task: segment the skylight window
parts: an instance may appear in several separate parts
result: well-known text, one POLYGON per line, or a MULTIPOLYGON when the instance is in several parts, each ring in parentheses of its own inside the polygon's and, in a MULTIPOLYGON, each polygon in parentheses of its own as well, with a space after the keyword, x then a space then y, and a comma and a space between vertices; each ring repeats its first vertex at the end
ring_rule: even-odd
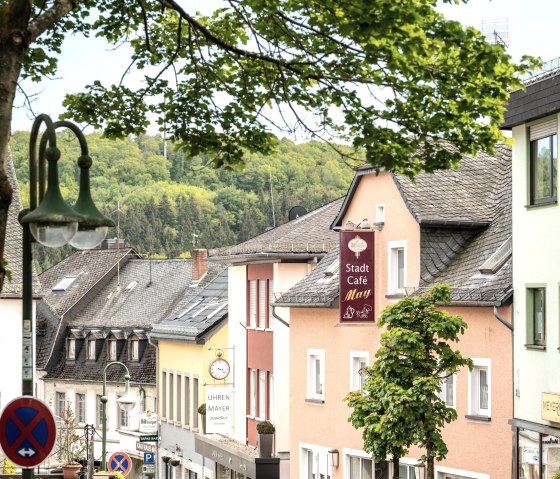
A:
POLYGON ((76 280, 78 276, 76 275, 69 275, 67 276, 66 276, 58 283, 52 288, 52 291, 64 291, 76 280))
POLYGON ((195 302, 182 311, 177 315, 177 319, 181 318, 197 306, 203 301, 201 300, 199 300, 195 302))
POLYGON ((227 306, 227 303, 224 303, 218 306, 214 311, 207 316, 207 319, 211 319, 213 317, 220 311, 227 306))
POLYGON ((482 265, 479 269, 480 273, 485 274, 494 274, 499 271, 502 266, 508 261, 512 254, 512 237, 510 236, 498 249, 498 250, 489 257, 482 265))
POLYGON ((136 281, 131 281, 126 287, 124 291, 126 292, 130 292, 137 286, 138 282, 136 281))

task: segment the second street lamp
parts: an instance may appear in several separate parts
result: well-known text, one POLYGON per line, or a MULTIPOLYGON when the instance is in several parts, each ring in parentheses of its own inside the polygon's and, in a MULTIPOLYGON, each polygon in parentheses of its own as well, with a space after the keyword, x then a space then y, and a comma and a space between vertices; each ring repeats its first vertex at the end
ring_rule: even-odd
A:
POLYGON ((112 366, 118 365, 124 368, 126 372, 124 377, 125 381, 125 390, 124 395, 118 398, 117 402, 120 408, 124 411, 129 411, 133 409, 136 403, 135 398, 130 393, 130 375, 127 367, 124 363, 117 361, 108 363, 104 368, 102 373, 103 379, 103 385, 101 401, 102 403, 102 470, 107 471, 106 453, 107 433, 107 426, 106 407, 108 400, 106 389, 106 379, 107 369, 112 366))

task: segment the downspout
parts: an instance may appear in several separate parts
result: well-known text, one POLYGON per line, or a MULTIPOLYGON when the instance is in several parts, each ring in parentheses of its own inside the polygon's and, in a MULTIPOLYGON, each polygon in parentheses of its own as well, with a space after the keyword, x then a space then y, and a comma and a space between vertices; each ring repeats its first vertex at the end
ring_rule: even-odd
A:
POLYGON ((513 324, 509 323, 506 320, 505 322, 504 318, 500 315, 498 307, 502 306, 502 302, 496 302, 493 307, 493 313, 496 318, 497 319, 509 329, 513 332, 513 324))

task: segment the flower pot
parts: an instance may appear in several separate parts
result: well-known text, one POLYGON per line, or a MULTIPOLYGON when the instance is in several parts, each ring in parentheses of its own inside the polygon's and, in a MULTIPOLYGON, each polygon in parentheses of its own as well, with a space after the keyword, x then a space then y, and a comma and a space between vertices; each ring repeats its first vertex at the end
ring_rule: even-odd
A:
POLYGON ((76 479, 77 473, 82 469, 82 465, 80 464, 68 464, 66 465, 62 465, 63 477, 65 479, 76 479))
POLYGON ((258 434, 258 441, 259 457, 264 458, 272 456, 272 450, 274 434, 258 434))

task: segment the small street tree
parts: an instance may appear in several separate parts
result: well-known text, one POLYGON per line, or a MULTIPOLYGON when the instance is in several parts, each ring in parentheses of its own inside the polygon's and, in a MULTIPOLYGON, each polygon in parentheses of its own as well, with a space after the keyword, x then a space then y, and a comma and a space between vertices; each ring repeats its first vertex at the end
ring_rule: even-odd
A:
POLYGON ((445 458, 448 451, 442 436, 443 427, 457 418, 456 410, 447 406, 440 396, 443 381, 464 366, 472 368, 472 360, 463 357, 460 351, 453 349, 452 344, 457 342, 467 326, 462 318, 439 309, 439 305, 449 303, 451 299, 450 285, 435 285, 426 293, 417 296, 405 297, 397 303, 384 309, 378 321, 378 326, 386 326, 387 330, 381 336, 381 344, 375 355, 375 363, 366 370, 367 378, 362 391, 351 392, 345 399, 352 410, 349 420, 355 428, 363 428, 364 450, 372 453, 375 461, 382 461, 391 455, 393 464, 393 479, 399 479, 399 460, 413 444, 426 450, 420 461, 427 463, 427 479, 434 479, 434 459, 441 460, 445 458))

